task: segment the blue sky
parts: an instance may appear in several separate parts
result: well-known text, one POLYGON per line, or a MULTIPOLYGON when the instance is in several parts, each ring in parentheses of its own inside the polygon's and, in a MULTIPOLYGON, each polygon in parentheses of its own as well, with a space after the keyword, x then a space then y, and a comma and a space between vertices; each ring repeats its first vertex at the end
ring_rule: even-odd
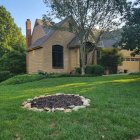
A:
POLYGON ((26 19, 30 18, 32 22, 32 26, 33 26, 36 18, 42 18, 42 16, 47 10, 47 9, 44 3, 43 4, 43 0, 0 0, 0 5, 3 5, 11 14, 14 19, 15 22, 20 28, 21 26, 22 32, 25 36, 25 25, 26 19))
MULTIPOLYGON (((25 24, 27 18, 31 19, 32 23, 32 28, 34 24, 36 18, 42 18, 42 16, 47 10, 47 9, 44 3, 43 4, 43 0, 0 0, 0 5, 3 5, 11 14, 15 21, 15 23, 19 26, 17 27, 21 27, 22 31, 22 32, 25 36, 25 24)), ((133 1, 135 0, 130 0, 133 1)))

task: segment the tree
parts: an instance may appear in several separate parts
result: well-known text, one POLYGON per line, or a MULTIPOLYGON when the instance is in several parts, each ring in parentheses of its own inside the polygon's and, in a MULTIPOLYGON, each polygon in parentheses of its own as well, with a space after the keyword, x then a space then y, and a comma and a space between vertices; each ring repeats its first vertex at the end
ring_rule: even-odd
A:
POLYGON ((26 63, 25 50, 24 48, 20 48, 20 50, 13 50, 9 51, 3 55, 1 59, 0 60, 0 65, 1 69, 0 70, 3 71, 9 71, 14 74, 16 74, 25 73, 26 71, 26 65, 25 61, 26 63))
POLYGON ((52 17, 62 19, 68 17, 72 17, 73 20, 70 20, 70 26, 68 29, 66 28, 63 30, 68 30, 72 32, 79 38, 80 42, 80 50, 81 66, 81 70, 83 75, 85 72, 85 47, 84 43, 89 41, 89 36, 90 36, 94 38, 94 33, 90 31, 98 27, 100 31, 100 33, 96 41, 93 43, 97 46, 101 35, 106 31, 112 29, 117 26, 119 21, 115 20, 122 16, 121 15, 120 13, 123 13, 126 5, 126 0, 44 0, 44 2, 47 6, 49 9, 47 13, 44 17, 48 20, 52 20, 52 17))
POLYGON ((140 54, 140 0, 136 0, 138 1, 136 2, 131 6, 130 4, 130 6, 126 13, 124 17, 124 19, 126 22, 125 26, 123 28, 122 38, 119 44, 123 49, 125 49, 129 50, 129 49, 134 51, 135 52, 131 55, 140 54))
POLYGON ((121 63, 122 59, 122 58, 121 54, 118 53, 118 49, 112 48, 104 48, 106 49, 102 49, 102 55, 100 60, 99 60, 101 65, 104 66, 107 73, 117 73, 117 68, 120 63, 121 63))
POLYGON ((14 22, 14 21, 9 12, 2 6, 0 6, 0 70, 9 70, 10 72, 17 73, 21 73, 25 72, 25 38, 22 36, 21 31, 14 22))

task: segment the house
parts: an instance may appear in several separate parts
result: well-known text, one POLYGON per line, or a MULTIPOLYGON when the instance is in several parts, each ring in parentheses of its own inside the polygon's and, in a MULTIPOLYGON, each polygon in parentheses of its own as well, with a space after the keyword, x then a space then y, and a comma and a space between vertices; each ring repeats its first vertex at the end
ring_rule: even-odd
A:
POLYGON ((140 55, 135 55, 135 57, 130 55, 132 54, 131 53, 134 51, 126 50, 121 50, 120 53, 121 53, 123 57, 123 61, 121 65, 118 66, 118 71, 121 72, 126 72, 124 73, 129 72, 140 72, 140 55))
MULTIPOLYGON (((38 19, 36 21, 32 33, 31 30, 31 21, 27 18, 26 25, 26 35, 27 51, 26 55, 27 73, 33 73, 35 72, 42 71, 50 73, 69 73, 75 70, 75 68, 80 67, 80 43, 77 37, 72 33, 67 31, 57 30, 47 27, 53 25, 55 24, 54 23, 47 22, 45 23, 49 26, 45 26, 42 20, 38 19)), ((120 51, 124 59, 121 65, 122 66, 118 66, 118 72, 135 72, 140 71, 140 55, 135 56, 137 57, 132 57, 131 55, 131 51, 123 50, 120 51)), ((107 37, 102 37, 101 41, 100 42, 100 48, 104 48, 113 47, 113 46, 116 42, 120 40, 120 36, 117 35, 117 32, 114 32, 115 37, 111 38, 109 34, 102 35, 107 37)), ((89 64, 97 64, 98 50, 89 52, 86 56, 86 63, 89 64)), ((56 24, 55 25, 55 27, 69 27, 69 21, 72 19, 69 17, 56 24)), ((95 42, 92 40, 88 41, 90 42, 85 42, 90 46, 95 42)))
MULTIPOLYGON (((122 55, 123 59, 122 63, 118 66, 118 73, 122 73, 123 72, 125 73, 129 72, 127 73, 132 72, 140 72, 140 55, 135 55, 135 57, 131 55, 133 51, 123 49, 118 52, 122 55)), ((121 37, 120 33, 118 33, 122 31, 120 30, 113 32, 114 36, 112 35, 109 36, 108 34, 104 35, 104 39, 101 39, 100 46, 102 48, 112 48, 114 44, 115 44, 120 41, 121 37), (108 37, 105 37, 106 36, 108 37)))
MULTIPOLYGON (((48 27, 55 23, 45 22, 49 25, 46 27, 43 23, 42 20, 38 19, 36 21, 33 30, 33 32, 31 32, 31 21, 27 18, 26 25, 26 36, 27 50, 26 57, 27 69, 27 73, 32 73, 40 71, 40 70, 45 72, 52 73, 69 73, 73 71, 76 67, 80 67, 80 45, 79 41, 76 36, 72 33, 67 31, 53 30, 52 28, 48 28, 48 27)), ((69 20, 71 20, 71 18, 67 18, 62 21, 54 25, 57 27, 69 27, 69 20)), ((96 56, 96 51, 95 51, 93 56, 95 57, 91 59, 92 63, 97 63, 96 56)), ((89 60, 90 56, 87 56, 89 60)))

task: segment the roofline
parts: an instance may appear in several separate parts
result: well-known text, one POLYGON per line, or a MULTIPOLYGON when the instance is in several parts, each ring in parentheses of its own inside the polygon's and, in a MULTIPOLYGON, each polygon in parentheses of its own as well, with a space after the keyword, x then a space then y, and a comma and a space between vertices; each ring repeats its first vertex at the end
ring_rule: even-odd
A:
MULTIPOLYGON (((58 26, 61 26, 70 18, 72 17, 68 17, 58 23, 56 24, 61 24, 58 26)), ((48 39, 43 41, 41 45, 43 45, 45 41, 46 41, 51 37, 52 37, 53 34, 57 31, 59 30, 54 30, 54 31, 48 38, 48 39)), ((39 39, 41 39, 47 35, 47 34, 41 38, 39 39)), ((52 28, 52 30, 53 30, 53 29, 52 28)), ((35 48, 36 48, 36 47, 35 46, 35 48)))
POLYGON ((38 46, 36 47, 27 49, 26 52, 28 52, 39 49, 44 48, 42 46, 38 46))

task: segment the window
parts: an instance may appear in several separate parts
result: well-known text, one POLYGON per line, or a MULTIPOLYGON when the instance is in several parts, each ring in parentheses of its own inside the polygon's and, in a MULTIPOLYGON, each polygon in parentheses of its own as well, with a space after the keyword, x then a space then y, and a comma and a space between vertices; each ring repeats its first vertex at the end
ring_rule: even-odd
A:
POLYGON ((135 61, 139 61, 139 58, 135 58, 135 61))
POLYGON ((131 61, 131 59, 130 58, 126 58, 126 61, 131 61))
POLYGON ((55 68, 63 68, 63 47, 59 45, 53 45, 52 48, 52 67, 55 68))
POLYGON ((131 61, 135 61, 135 58, 131 58, 131 61))

